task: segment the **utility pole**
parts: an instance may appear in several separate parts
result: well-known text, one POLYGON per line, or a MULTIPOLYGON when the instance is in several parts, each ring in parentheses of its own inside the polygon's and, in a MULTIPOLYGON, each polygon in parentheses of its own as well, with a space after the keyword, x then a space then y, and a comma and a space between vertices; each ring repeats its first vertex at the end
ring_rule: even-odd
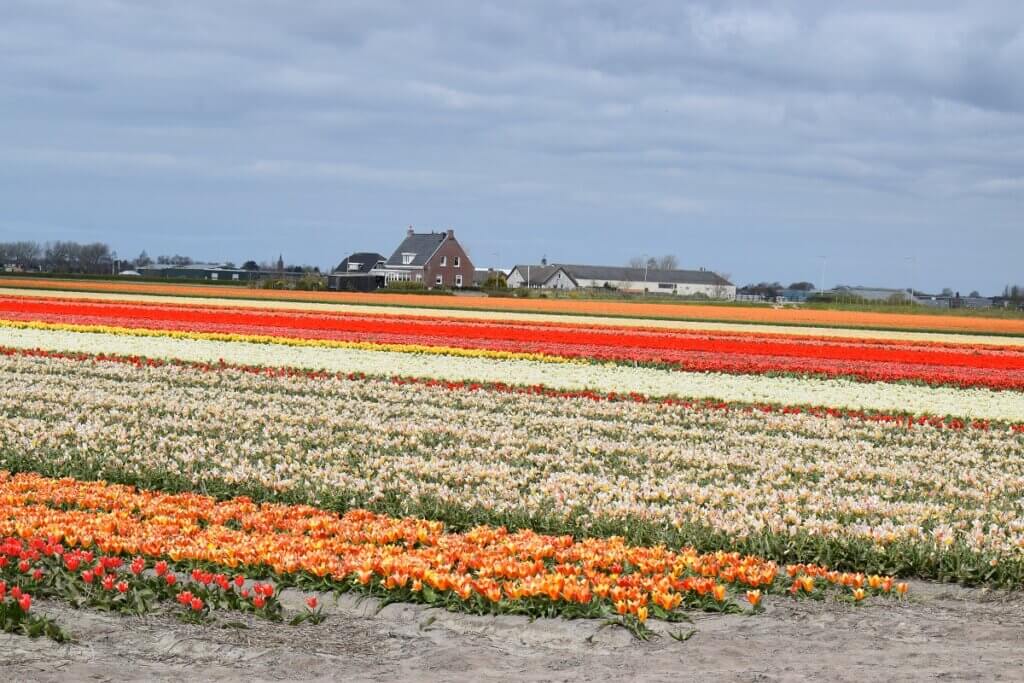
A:
POLYGON ((910 303, 914 304, 915 298, 916 264, 916 256, 912 255, 904 258, 904 260, 909 261, 911 266, 911 280, 910 299, 910 303))
POLYGON ((820 254, 817 258, 821 259, 821 268, 820 291, 823 296, 825 289, 825 273, 827 258, 828 257, 820 254))

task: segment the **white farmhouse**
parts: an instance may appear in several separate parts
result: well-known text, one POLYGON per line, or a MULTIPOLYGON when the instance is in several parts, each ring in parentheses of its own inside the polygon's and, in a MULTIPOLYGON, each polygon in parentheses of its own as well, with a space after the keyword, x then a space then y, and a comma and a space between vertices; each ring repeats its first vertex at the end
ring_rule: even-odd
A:
POLYGON ((538 265, 516 265, 509 274, 507 281, 509 287, 528 287, 565 290, 591 288, 596 289, 612 289, 633 293, 656 293, 683 296, 704 295, 711 299, 736 300, 736 286, 712 271, 703 270, 665 270, 645 268, 559 264, 542 264, 538 265))

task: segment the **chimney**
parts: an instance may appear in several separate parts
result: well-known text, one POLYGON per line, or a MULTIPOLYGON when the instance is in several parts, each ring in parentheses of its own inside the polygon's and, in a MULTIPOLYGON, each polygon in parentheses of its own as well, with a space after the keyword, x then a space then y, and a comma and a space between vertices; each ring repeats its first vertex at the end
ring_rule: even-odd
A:
POLYGON ((447 231, 447 239, 454 239, 454 230, 450 228, 447 231))
POLYGON ((411 237, 412 236, 414 235, 413 225, 409 225, 407 231, 407 236, 411 237))

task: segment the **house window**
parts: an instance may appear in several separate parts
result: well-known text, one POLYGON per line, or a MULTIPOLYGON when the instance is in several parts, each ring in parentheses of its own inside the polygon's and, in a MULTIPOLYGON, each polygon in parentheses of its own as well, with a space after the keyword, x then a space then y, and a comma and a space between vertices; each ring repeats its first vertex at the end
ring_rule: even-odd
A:
POLYGON ((447 266, 447 257, 443 255, 440 262, 440 266, 444 267, 447 266))
POLYGON ((456 287, 462 287, 463 285, 463 278, 461 274, 457 274, 455 277, 455 283, 456 287))
POLYGON ((211 273, 210 278, 212 280, 217 280, 218 278, 218 274, 216 273, 211 273))
POLYGON ((461 266, 461 261, 459 256, 455 256, 454 259, 454 267, 458 268, 459 267, 461 266))
POLYGON ((439 286, 443 284, 443 280, 441 275, 437 275, 435 279, 435 284, 439 286))
POLYGON ((408 265, 412 263, 415 257, 416 253, 402 253, 402 261, 403 265, 408 265))
POLYGON ((347 270, 350 271, 357 271, 360 269, 361 263, 349 262, 347 265, 347 270))
POLYGON ((234 273, 233 275, 232 273, 232 280, 239 280, 239 275, 238 273, 234 273))

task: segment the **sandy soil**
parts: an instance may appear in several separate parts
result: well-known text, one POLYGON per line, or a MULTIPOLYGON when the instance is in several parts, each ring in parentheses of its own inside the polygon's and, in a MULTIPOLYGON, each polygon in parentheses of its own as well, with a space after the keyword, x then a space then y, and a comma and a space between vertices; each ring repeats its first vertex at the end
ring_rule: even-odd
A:
MULTIPOLYGON (((820 679, 839 681, 894 680, 1024 680, 1024 595, 914 583, 910 603, 876 600, 864 606, 773 598, 762 616, 695 615, 693 624, 651 624, 662 636, 649 642, 636 641, 628 632, 593 621, 529 620, 516 617, 476 617, 406 605, 390 605, 379 611, 373 602, 325 597, 330 618, 322 625, 291 627, 242 617, 236 623, 201 626, 184 625, 169 615, 129 618, 89 610, 75 611, 55 603, 40 602, 38 608, 58 618, 79 640, 69 645, 0 634, 1 677, 7 681, 221 680, 375 680, 460 681, 499 680, 725 680, 762 681, 820 679), (684 632, 698 629, 686 643, 668 637, 668 632, 684 632)), ((301 595, 288 592, 283 598, 286 608, 301 609, 301 595)))

